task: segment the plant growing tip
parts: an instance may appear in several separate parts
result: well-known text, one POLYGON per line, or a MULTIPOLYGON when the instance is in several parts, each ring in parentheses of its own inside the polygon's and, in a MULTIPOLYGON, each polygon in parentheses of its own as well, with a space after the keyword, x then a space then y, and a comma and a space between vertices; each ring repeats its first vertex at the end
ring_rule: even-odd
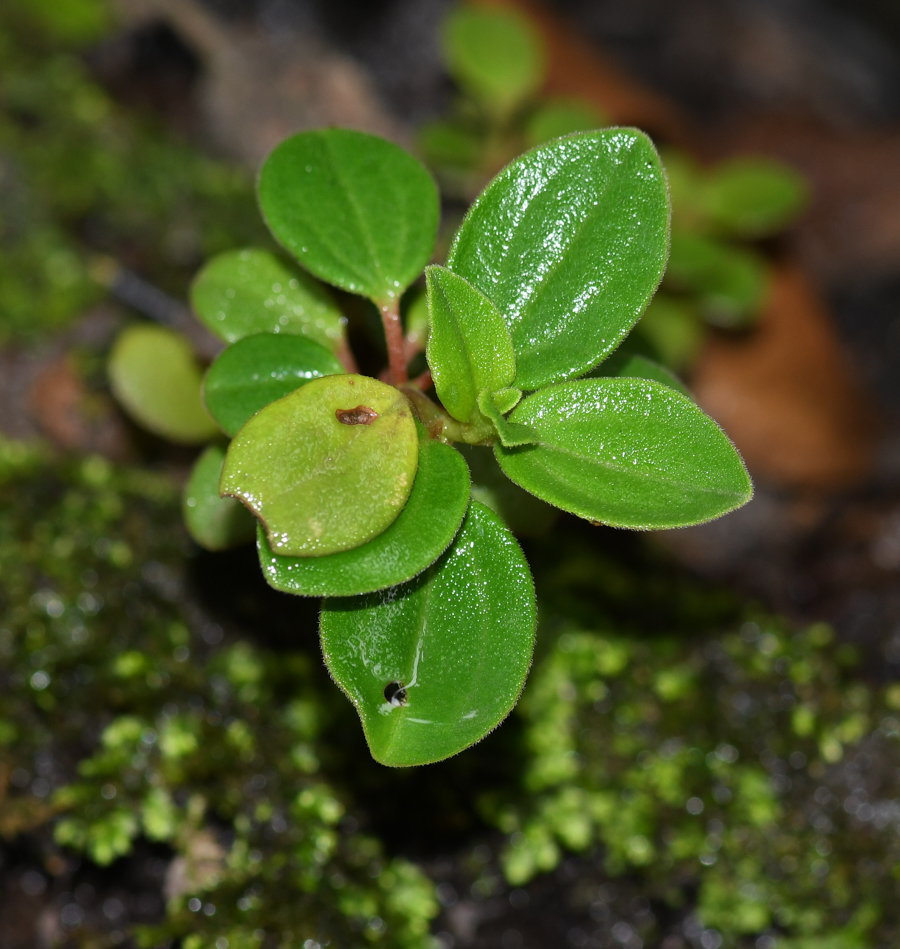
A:
POLYGON ((591 521, 640 529, 696 524, 727 512, 750 498, 750 479, 733 445, 663 368, 628 352, 605 363, 641 316, 662 277, 669 246, 669 205, 665 173, 650 139, 632 128, 577 133, 537 147, 508 165, 478 197, 455 236, 446 267, 428 264, 434 248, 438 209, 436 187, 422 165, 395 145, 362 133, 333 129, 296 134, 273 150, 259 176, 260 205, 274 235, 306 271, 334 286, 370 299, 382 314, 389 361, 388 383, 345 371, 344 317, 314 278, 262 250, 224 254, 209 263, 195 282, 192 301, 206 323, 231 343, 207 371, 202 394, 210 414, 232 440, 226 451, 213 447, 198 461, 184 509, 193 538, 214 550, 248 537, 249 511, 256 515, 259 562, 269 584, 288 593, 325 597, 321 617, 322 648, 328 668, 358 709, 372 754, 385 765, 404 766, 440 760, 481 739, 508 714, 523 687, 533 648, 536 615, 532 580, 521 549, 498 516, 473 497, 467 461, 451 444, 493 446, 495 479, 507 486, 489 497, 534 498, 591 521), (404 337, 399 298, 424 270, 426 295, 404 337), (427 339, 425 382, 408 382, 408 363, 427 339), (436 400, 422 387, 433 380, 436 400))

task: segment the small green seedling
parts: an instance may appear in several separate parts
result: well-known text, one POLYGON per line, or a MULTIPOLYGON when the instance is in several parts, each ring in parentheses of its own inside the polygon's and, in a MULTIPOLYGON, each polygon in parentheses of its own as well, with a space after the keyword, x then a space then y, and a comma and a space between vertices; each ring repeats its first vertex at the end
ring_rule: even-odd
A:
POLYGON ((541 37, 526 17, 514 10, 460 5, 453 9, 443 24, 440 41, 443 62, 459 93, 449 115, 428 123, 419 130, 418 148, 428 165, 435 170, 444 193, 470 201, 492 174, 525 149, 577 131, 585 131, 607 124, 605 117, 592 104, 576 99, 545 96, 539 93, 545 77, 546 54, 541 37))
MULTIPOLYGON (((206 372, 202 399, 230 445, 213 445, 200 457, 186 491, 187 527, 199 544, 215 550, 245 541, 255 524, 262 573, 274 588, 299 595, 325 597, 321 618, 322 650, 330 672, 357 708, 373 755, 385 765, 404 766, 438 761, 478 741, 501 722, 517 701, 531 661, 537 616, 531 574, 520 547, 501 517, 473 496, 466 456, 482 467, 489 449, 510 488, 593 522, 643 530, 701 523, 738 507, 751 497, 750 479, 732 443, 665 370, 640 357, 612 355, 646 309, 662 277, 669 248, 669 201, 665 173, 651 141, 637 130, 620 128, 573 134, 535 148, 507 166, 479 195, 455 236, 446 266, 431 265, 440 213, 437 189, 427 170, 399 147, 370 135, 338 129, 298 133, 273 150, 259 176, 259 205, 273 234, 304 269, 258 250, 229 253, 212 260, 194 281, 193 304, 202 322, 230 344, 206 372), (308 275, 371 300, 381 313, 390 361, 383 380, 369 378, 348 367, 343 318, 329 294, 308 275), (405 337, 400 318, 400 297, 425 271, 425 310, 412 315, 405 337), (427 335, 427 373, 410 382, 407 367, 427 335)), ((129 388, 119 345, 113 355, 112 375, 126 405, 152 415, 134 390, 144 385, 149 405, 166 394, 143 367, 129 388)), ((196 367, 181 360, 181 371, 196 388, 196 367)))
MULTIPOLYGON (((773 159, 741 157, 704 169, 674 149, 664 156, 672 194, 673 222, 670 258, 664 285, 645 314, 629 347, 633 353, 643 352, 678 372, 690 370, 710 327, 738 331, 754 325, 768 298, 771 271, 766 257, 753 243, 777 234, 794 221, 806 204, 808 187, 795 170, 773 159)), ((525 149, 573 132, 591 130, 607 123, 605 119, 588 101, 548 99, 540 94, 547 58, 541 37, 526 17, 514 10, 461 5, 454 8, 443 24, 440 41, 445 67, 459 94, 448 115, 423 125, 418 136, 419 151, 436 174, 446 195, 471 199, 497 170, 525 149)))

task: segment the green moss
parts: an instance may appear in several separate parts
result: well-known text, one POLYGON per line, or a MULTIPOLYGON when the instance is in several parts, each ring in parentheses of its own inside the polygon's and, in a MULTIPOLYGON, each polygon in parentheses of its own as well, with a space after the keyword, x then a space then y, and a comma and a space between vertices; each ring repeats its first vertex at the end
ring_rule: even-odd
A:
POLYGON ((608 623, 591 629, 565 624, 535 668, 517 711, 526 724, 527 759, 518 800, 485 802, 486 812, 510 838, 502 861, 508 881, 517 886, 556 866, 565 851, 587 851, 600 846, 609 874, 638 873, 650 895, 679 905, 696 889, 697 912, 704 925, 720 931, 726 947, 739 945, 741 937, 771 931, 785 934, 776 945, 795 948, 841 931, 842 946, 884 946, 896 940, 900 918, 893 897, 900 861, 895 835, 900 726, 885 695, 856 680, 824 624, 794 633, 770 616, 750 615, 734 630, 693 640, 669 635, 629 636, 608 623))
POLYGON ((94 0, 54 4, 16 1, 0 8, 0 330, 0 342, 58 328, 103 296, 103 289, 92 277, 97 254, 125 255, 128 262, 175 294, 183 294, 192 273, 204 258, 239 243, 265 241, 254 207, 252 185, 244 172, 206 157, 166 132, 150 119, 133 114, 116 104, 89 73, 78 54, 85 42, 96 40, 109 22, 105 3, 94 0))

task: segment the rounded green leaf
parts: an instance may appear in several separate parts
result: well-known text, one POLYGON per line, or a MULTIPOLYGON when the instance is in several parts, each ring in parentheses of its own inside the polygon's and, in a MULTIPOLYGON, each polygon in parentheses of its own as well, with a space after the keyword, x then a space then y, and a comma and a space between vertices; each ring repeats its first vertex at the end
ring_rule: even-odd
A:
POLYGON ((573 135, 532 150, 509 165, 487 187, 469 211, 453 243, 447 266, 485 294, 501 312, 512 335, 517 365, 516 387, 533 390, 587 371, 615 349, 640 316, 660 282, 668 254, 669 210, 665 175, 653 145, 643 133, 632 129, 615 128, 573 135))
POLYGON ((464 279, 442 267, 432 266, 426 269, 427 296, 430 315, 430 330, 426 354, 437 394, 447 411, 461 422, 471 422, 478 411, 478 398, 483 389, 492 393, 509 386, 515 377, 516 365, 512 342, 503 318, 491 301, 464 279))
POLYGON ((592 130, 606 125, 609 120, 589 103, 576 99, 556 99, 543 102, 531 115, 526 125, 526 134, 529 145, 533 147, 572 133, 592 130))
POLYGON ((705 317, 710 323, 725 328, 737 328, 752 323, 764 302, 768 289, 768 272, 765 260, 749 249, 729 246, 723 240, 676 232, 672 234, 671 253, 666 279, 666 287, 692 291, 697 294, 705 317))
POLYGON ((325 288, 307 274, 267 251, 256 249, 224 252, 214 258, 199 272, 191 287, 191 303, 196 313, 208 328, 226 342, 233 343, 247 336, 260 333, 303 335, 335 351, 343 339, 346 320, 325 288))
POLYGON ((418 435, 409 402, 397 389, 368 377, 348 374, 318 378, 261 410, 242 427, 228 448, 220 486, 221 494, 239 498, 263 521, 270 544, 279 554, 302 557, 321 556, 358 547, 382 533, 395 520, 407 502, 415 478, 418 454, 418 435))
POLYGON ((258 185, 260 205, 271 232, 306 268, 322 280, 383 305, 396 298, 416 279, 434 251, 439 212, 438 188, 425 168, 403 149, 379 137, 344 129, 326 129, 295 134, 276 147, 262 167, 258 185))
POLYGON ((155 325, 140 324, 129 327, 117 337, 109 357, 108 372, 113 394, 128 414, 142 427, 171 441, 184 444, 202 443, 217 434, 217 427, 203 406, 201 398, 201 371, 188 341, 175 331, 155 325))
POLYGON ((479 8, 459 5, 448 17, 444 24, 442 36, 444 60, 450 73, 459 85, 491 111, 502 114, 510 112, 537 90, 543 80, 545 59, 540 37, 525 17, 513 10, 479 8))
POLYGON ((688 398, 661 383, 635 378, 603 378, 569 382, 540 391, 523 400, 510 416, 512 421, 528 425, 540 437, 540 444, 514 448, 494 447, 498 463, 511 480, 542 499, 580 517, 614 526, 644 529, 677 527, 704 522, 733 510, 750 499, 753 488, 741 458, 723 431, 688 398))
POLYGON ((189 534, 203 548, 213 551, 224 550, 250 541, 255 536, 257 521, 241 503, 231 498, 222 498, 219 494, 219 483, 225 456, 225 447, 218 445, 212 445, 204 451, 195 464, 185 489, 183 500, 183 515, 189 534))
POLYGON ((740 236, 758 238, 774 234, 786 227, 804 208, 808 200, 809 188, 803 176, 789 166, 775 160, 759 157, 735 159, 721 164, 716 168, 706 183, 703 193, 704 209, 713 221, 721 227, 740 236))
POLYGON ((464 459, 455 449, 429 438, 422 426, 418 426, 420 439, 418 469, 408 501, 396 520, 381 534, 360 547, 322 557, 310 558, 286 557, 275 554, 261 528, 258 534, 259 557, 263 573, 270 585, 285 592, 309 596, 349 596, 372 592, 402 583, 421 573, 443 553, 456 535, 468 505, 470 489, 469 473, 464 459))
POLYGON ((456 540, 436 564, 407 584, 364 597, 325 600, 321 616, 322 650, 330 672, 358 710, 373 758, 387 766, 408 766, 436 762, 457 753, 484 737, 507 716, 519 696, 530 664, 535 633, 536 611, 533 584, 527 563, 517 543, 495 514, 474 500, 456 540))
POLYGON ((208 411, 225 432, 232 436, 257 412, 266 405, 286 395, 315 378, 345 372, 332 352, 313 340, 297 336, 262 333, 246 337, 225 350, 210 367, 204 380, 203 395, 208 411))

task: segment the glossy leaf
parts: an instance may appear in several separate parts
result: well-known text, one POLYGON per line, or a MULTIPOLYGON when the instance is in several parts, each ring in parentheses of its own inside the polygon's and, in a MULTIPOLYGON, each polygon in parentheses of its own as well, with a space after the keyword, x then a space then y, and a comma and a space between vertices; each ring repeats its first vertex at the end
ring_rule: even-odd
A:
POLYGON ((219 483, 225 456, 225 447, 218 445, 212 445, 204 451, 195 464, 185 489, 183 500, 183 513, 186 526, 191 537, 203 548, 213 551, 224 550, 248 542, 255 536, 257 521, 241 503, 231 498, 222 498, 219 494, 219 483))
POLYGON ((443 55, 448 70, 459 85, 489 110, 502 115, 511 111, 537 90, 543 80, 544 70, 544 53, 539 36, 525 17, 513 10, 491 9, 459 5, 445 21, 442 36, 443 55))
POLYGON ((623 352, 620 350, 615 353, 590 375, 597 377, 620 377, 648 379, 669 387, 690 398, 690 393, 678 377, 665 367, 640 354, 623 352))
POLYGON ((349 596, 372 592, 410 580, 431 565, 448 547, 458 530, 468 506, 470 487, 469 471, 461 454, 451 447, 430 439, 422 426, 418 426, 420 438, 418 468, 410 496, 399 516, 384 532, 360 547, 322 557, 304 558, 279 556, 273 552, 263 530, 259 530, 258 545, 261 568, 270 585, 285 592, 309 596, 349 596))
POLYGON ((725 514, 749 500, 753 489, 742 460, 721 429, 688 398, 658 383, 634 378, 585 379, 547 388, 524 399, 511 415, 511 421, 529 425, 540 436, 541 444, 516 448, 494 447, 500 467, 518 485, 562 509, 599 523, 639 529, 666 528, 700 523, 725 514))
POLYGON ((320 556, 358 547, 382 533, 398 517, 411 491, 417 468, 418 437, 409 402, 397 389, 365 376, 345 375, 321 377, 259 411, 238 433, 227 452, 220 488, 222 494, 239 498, 263 521, 272 549, 288 556, 320 556))
POLYGON ((322 650, 330 672, 358 709, 373 758, 391 767, 424 764, 450 757, 481 739, 504 719, 515 704, 529 669, 533 647, 536 615, 532 578, 520 547, 495 514, 474 500, 454 544, 436 564, 407 584, 362 598, 325 600, 321 618, 322 650))
POLYGON ((215 360, 205 376, 203 394, 207 409, 226 433, 232 436, 257 412, 266 405, 286 395, 315 378, 344 372, 343 367, 331 351, 310 339, 298 336, 263 333, 246 337, 228 348, 215 360))
POLYGON ((325 288, 306 273, 264 250, 247 249, 223 253, 212 259, 198 274, 191 287, 191 302, 194 310, 209 329, 226 342, 233 343, 247 336, 262 333, 303 335, 333 350, 342 343, 346 320, 325 288))
POLYGON ((175 331, 154 325, 141 324, 129 327, 118 336, 109 357, 108 370, 111 388, 116 398, 128 414, 145 429, 171 441, 184 444, 200 444, 217 434, 217 427, 203 406, 201 398, 201 371, 188 341, 175 331))
POLYGON ((470 209, 451 248, 447 266, 482 291, 500 310, 512 335, 517 365, 516 387, 531 390, 585 372, 613 351, 639 318, 660 281, 667 257, 669 212, 665 176, 652 143, 644 134, 632 129, 609 129, 574 135, 534 149, 513 162, 492 181, 470 209))
POLYGON ((759 255, 748 249, 729 246, 723 240, 676 232, 672 236, 671 252, 665 286, 692 291, 699 295, 703 314, 710 323, 726 328, 735 328, 751 324, 758 314, 768 292, 768 274, 765 262, 759 255))
POLYGON ((472 422, 476 412, 479 393, 483 390, 493 392, 510 386, 517 372, 512 342, 502 316, 486 297, 465 280, 445 268, 433 266, 426 269, 427 294, 430 316, 430 333, 426 353, 436 391, 443 405, 452 416, 462 422, 472 422))
POLYGON ((740 236, 757 238, 772 235, 786 227, 804 208, 808 200, 809 188, 803 176, 789 166, 771 159, 754 157, 734 159, 719 165, 708 180, 704 190, 704 209, 720 227, 740 236))
POLYGON ((543 102, 531 115, 526 126, 526 134, 528 142, 531 147, 542 144, 572 133, 593 130, 608 124, 607 118, 587 102, 577 99, 556 99, 543 102))
POLYGON ((384 305, 398 297, 418 276, 434 250, 439 211, 438 190, 426 169, 403 149, 381 138, 356 131, 335 128, 299 133, 281 142, 267 158, 259 177, 259 200, 266 222, 277 239, 312 273, 329 283, 384 305))

